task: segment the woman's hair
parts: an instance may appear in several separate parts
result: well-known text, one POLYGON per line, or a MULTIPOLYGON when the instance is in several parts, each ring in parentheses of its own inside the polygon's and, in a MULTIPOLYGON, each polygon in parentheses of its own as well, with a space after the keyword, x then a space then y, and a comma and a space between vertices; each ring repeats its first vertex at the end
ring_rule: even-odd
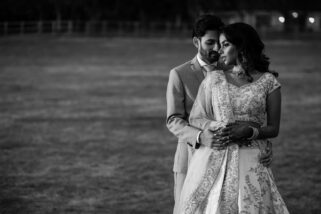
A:
POLYGON ((274 71, 269 70, 269 63, 270 65, 269 59, 263 52, 265 46, 255 29, 251 26, 247 24, 243 23, 233 23, 235 24, 230 24, 223 27, 221 33, 224 34, 227 40, 234 45, 235 45, 239 53, 238 58, 247 76, 249 81, 252 83, 253 79, 249 72, 255 70, 263 73, 268 71, 277 77, 278 73, 274 71))

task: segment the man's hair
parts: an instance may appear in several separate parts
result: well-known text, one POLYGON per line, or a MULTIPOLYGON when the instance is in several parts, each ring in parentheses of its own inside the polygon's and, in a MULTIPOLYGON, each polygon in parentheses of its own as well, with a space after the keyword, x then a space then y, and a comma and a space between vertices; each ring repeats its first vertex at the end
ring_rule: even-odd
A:
POLYGON ((224 25, 224 24, 220 18, 214 15, 209 14, 206 14, 199 16, 196 20, 194 24, 193 29, 192 37, 197 37, 199 38, 204 36, 206 32, 206 31, 210 30, 219 31, 224 25))

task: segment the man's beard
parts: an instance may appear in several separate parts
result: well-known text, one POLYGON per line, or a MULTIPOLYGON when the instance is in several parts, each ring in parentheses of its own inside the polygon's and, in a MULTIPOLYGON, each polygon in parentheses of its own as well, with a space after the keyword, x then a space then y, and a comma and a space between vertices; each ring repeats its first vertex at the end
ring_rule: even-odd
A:
POLYGON ((203 60, 211 64, 217 62, 219 60, 220 56, 218 52, 213 50, 205 51, 201 46, 200 49, 200 54, 203 60))

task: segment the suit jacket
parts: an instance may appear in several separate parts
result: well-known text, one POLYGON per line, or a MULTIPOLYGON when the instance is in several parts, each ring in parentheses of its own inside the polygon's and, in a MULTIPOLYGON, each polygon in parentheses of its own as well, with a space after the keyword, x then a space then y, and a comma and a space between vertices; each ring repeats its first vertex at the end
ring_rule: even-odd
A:
POLYGON ((196 56, 193 59, 171 70, 170 72, 166 95, 167 103, 167 128, 178 138, 178 142, 174 162, 173 171, 176 172, 186 173, 189 161, 196 143, 197 134, 199 129, 191 126, 188 122, 189 115, 198 92, 199 87, 204 78, 204 75, 196 56))

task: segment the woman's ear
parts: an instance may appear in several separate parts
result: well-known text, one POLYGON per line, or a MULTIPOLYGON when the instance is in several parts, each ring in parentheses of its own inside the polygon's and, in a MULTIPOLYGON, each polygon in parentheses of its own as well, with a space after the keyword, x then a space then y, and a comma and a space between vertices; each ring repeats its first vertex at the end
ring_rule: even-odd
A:
POLYGON ((198 38, 197 37, 193 37, 193 42, 194 46, 198 49, 200 44, 198 43, 200 42, 198 38))
POLYGON ((244 52, 242 50, 238 49, 237 52, 236 65, 242 65, 243 64, 244 56, 244 52))

